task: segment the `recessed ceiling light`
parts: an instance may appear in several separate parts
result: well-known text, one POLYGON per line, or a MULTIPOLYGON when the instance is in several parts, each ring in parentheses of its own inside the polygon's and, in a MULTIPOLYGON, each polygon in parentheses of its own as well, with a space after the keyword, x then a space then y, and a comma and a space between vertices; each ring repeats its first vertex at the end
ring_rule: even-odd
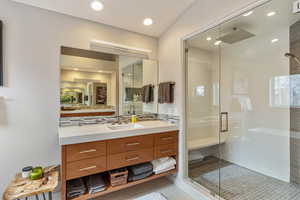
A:
POLYGON ((76 71, 80 70, 78 68, 74 68, 75 72, 76 71))
POLYGON ((279 41, 279 39, 277 38, 274 39, 273 40, 272 38, 271 43, 275 43, 279 41))
POLYGON ((153 24, 153 20, 151 18, 148 18, 144 19, 144 23, 143 21, 144 25, 149 26, 153 24))
POLYGON ((219 45, 223 42, 220 40, 217 41, 213 44, 217 46, 219 45))
POLYGON ((268 15, 266 16, 270 17, 276 15, 276 12, 273 11, 266 14, 268 15))
POLYGON ((98 72, 100 73, 104 71, 99 70, 98 72))
POLYGON ((249 16, 253 14, 253 11, 250 11, 244 14, 242 15, 245 17, 249 16))
POLYGON ((209 41, 213 39, 211 37, 207 37, 206 40, 209 41))
POLYGON ((103 4, 99 1, 97 0, 93 0, 91 3, 91 8, 96 11, 99 11, 103 9, 104 8, 103 4))

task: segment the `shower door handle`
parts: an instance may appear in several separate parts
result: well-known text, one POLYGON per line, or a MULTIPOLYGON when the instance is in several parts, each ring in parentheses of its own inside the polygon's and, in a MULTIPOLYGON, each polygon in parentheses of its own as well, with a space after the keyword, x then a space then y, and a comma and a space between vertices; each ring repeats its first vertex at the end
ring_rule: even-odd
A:
POLYGON ((229 131, 228 118, 228 112, 221 112, 220 117, 220 132, 228 132, 229 131), (224 130, 223 126, 223 121, 225 115, 225 120, 226 126, 224 130))

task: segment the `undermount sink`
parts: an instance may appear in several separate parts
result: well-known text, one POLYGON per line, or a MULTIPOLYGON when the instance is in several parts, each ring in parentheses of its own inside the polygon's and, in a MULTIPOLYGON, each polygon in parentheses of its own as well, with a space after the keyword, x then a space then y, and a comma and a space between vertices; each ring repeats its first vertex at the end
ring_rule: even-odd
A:
POLYGON ((139 124, 135 123, 131 123, 129 124, 123 124, 109 125, 108 128, 112 130, 116 130, 129 129, 143 128, 143 126, 139 124))

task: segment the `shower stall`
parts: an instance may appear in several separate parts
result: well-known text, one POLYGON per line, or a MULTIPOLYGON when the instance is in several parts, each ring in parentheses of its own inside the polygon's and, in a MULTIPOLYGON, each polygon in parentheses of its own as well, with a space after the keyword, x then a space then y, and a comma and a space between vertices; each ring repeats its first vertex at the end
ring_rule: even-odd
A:
POLYGON ((300 59, 300 13, 293 13, 293 6, 294 0, 273 0, 262 4, 214 27, 191 37, 185 40, 186 80, 186 152, 188 165, 187 174, 188 178, 202 190, 208 192, 217 199, 238 200, 300 200, 300 59))

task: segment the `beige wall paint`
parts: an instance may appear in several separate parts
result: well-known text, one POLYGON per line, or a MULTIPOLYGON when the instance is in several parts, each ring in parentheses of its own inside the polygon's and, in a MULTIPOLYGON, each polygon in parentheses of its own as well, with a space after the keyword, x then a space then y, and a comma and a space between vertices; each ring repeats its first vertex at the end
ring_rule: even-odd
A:
POLYGON ((0 161, 1 165, 0 169, 0 195, 1 197, 5 186, 15 173, 21 170, 22 167, 29 165, 47 165, 60 163, 60 151, 57 134, 58 130, 59 108, 60 68, 59 66, 60 50, 61 45, 79 48, 88 49, 90 40, 95 39, 103 40, 152 50, 151 59, 157 59, 157 39, 115 28, 40 9, 27 6, 7 0, 0 0, 0 18, 4 23, 4 33, 5 87, 0 89, 0 161))

